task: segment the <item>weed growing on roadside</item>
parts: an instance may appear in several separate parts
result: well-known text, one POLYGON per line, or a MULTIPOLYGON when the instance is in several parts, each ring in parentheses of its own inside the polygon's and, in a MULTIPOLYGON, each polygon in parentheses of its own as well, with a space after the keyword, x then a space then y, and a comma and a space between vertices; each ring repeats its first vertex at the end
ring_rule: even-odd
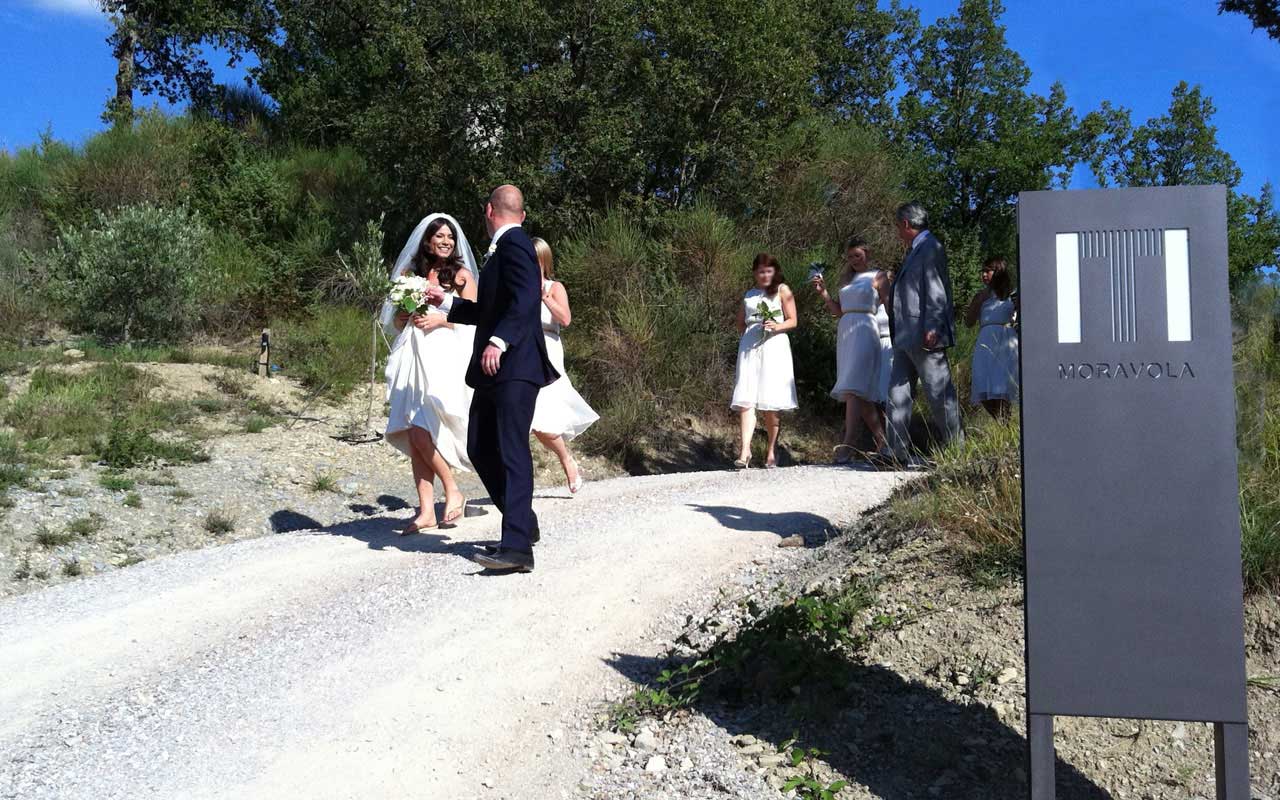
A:
POLYGON ((235 528, 235 518, 225 511, 218 509, 210 511, 206 516, 203 525, 205 530, 210 533, 216 535, 222 535, 233 532, 235 528))
POLYGON ((105 489, 112 491, 130 491, 135 488, 136 482, 131 478, 115 473, 103 473, 99 478, 99 484, 105 489))
POLYGON ((83 568, 78 559, 71 559, 64 562, 61 569, 62 574, 67 577, 76 577, 83 574, 83 568))
POLYGON ((63 546, 70 543, 76 536, 69 532, 56 532, 51 530, 42 524, 36 531, 35 540, 39 545, 47 549, 63 546))
POLYGON ((140 494, 136 492, 129 492, 122 502, 124 506, 134 508, 141 508, 143 504, 143 500, 140 494))
POLYGON ((308 487, 313 492, 319 493, 323 492, 338 493, 338 481, 337 476, 332 473, 326 472, 315 474, 308 487))
POLYGON ((67 532, 77 536, 89 536, 101 530, 104 523, 104 518, 100 515, 96 513, 90 513, 88 516, 75 519, 70 522, 67 527, 67 532))

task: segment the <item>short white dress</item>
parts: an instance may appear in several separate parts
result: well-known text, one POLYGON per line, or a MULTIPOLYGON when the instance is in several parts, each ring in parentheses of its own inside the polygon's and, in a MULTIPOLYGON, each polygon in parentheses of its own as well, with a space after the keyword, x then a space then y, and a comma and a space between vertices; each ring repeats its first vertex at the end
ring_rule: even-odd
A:
POLYGON ((1012 324, 1015 308, 1013 299, 1001 299, 993 294, 982 305, 980 315, 980 328, 972 360, 971 401, 975 404, 988 400, 1003 400, 1017 403, 1019 396, 1019 342, 1017 332, 1012 324))
POLYGON ((878 271, 868 270, 857 274, 839 290, 839 300, 842 313, 837 329, 837 379, 830 396, 843 401, 852 395, 874 403, 884 403, 881 382, 883 353, 876 315, 880 303, 874 283, 878 271))
POLYGON ((876 315, 876 319, 881 349, 880 378, 879 382, 881 403, 887 403, 889 394, 893 360, 893 350, 890 325, 887 309, 884 305, 879 305, 876 315))
POLYGON ((782 320, 782 303, 778 294, 770 297, 762 290, 754 287, 744 295, 743 302, 747 325, 739 343, 735 385, 731 405, 734 410, 753 409, 764 411, 788 411, 798 407, 792 355, 788 335, 784 333, 767 335, 758 309, 761 303, 776 314, 778 322, 782 320))
MULTIPOLYGON (((468 421, 473 390, 465 384, 465 376, 472 353, 475 330, 473 326, 457 324, 452 328, 440 327, 426 333, 407 323, 394 340, 386 365, 387 397, 390 407, 385 437, 388 442, 406 455, 413 457, 409 435, 410 427, 419 427, 430 433, 435 447, 451 468, 471 472, 472 466, 466 453, 468 421)), ((441 314, 434 308, 427 313, 441 314)))
MULTIPOLYGON (((569 440, 586 431, 599 417, 572 385, 565 368, 563 344, 561 340, 561 327, 553 318, 549 309, 544 303, 541 307, 541 324, 549 359, 561 377, 551 384, 541 389, 537 398, 531 430, 546 434, 562 436, 565 440, 569 440)), ((544 281, 543 290, 548 290, 553 281, 544 281)))

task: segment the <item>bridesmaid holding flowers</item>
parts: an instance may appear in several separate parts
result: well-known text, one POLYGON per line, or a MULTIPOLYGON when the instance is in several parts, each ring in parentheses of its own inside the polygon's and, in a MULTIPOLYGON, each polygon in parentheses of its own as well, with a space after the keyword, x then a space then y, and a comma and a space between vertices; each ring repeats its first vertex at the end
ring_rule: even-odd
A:
POLYGON ((796 305, 792 290, 785 284, 781 266, 775 257, 767 253, 758 253, 753 262, 754 285, 744 296, 738 308, 736 323, 740 336, 735 386, 730 406, 739 413, 741 445, 739 458, 733 463, 736 468, 745 469, 750 465, 750 445, 756 426, 757 411, 763 416, 767 437, 766 468, 776 467, 775 449, 780 431, 780 412, 794 410, 798 405, 791 349, 787 332, 797 327, 796 305))
POLYGON ((836 463, 848 463, 856 447, 859 420, 868 427, 878 452, 886 451, 885 435, 879 406, 885 402, 883 368, 886 355, 882 342, 880 317, 888 295, 889 281, 886 273, 871 267, 866 240, 853 236, 846 243, 844 268, 839 279, 838 301, 829 296, 821 273, 814 276, 813 285, 829 312, 839 320, 837 331, 837 379, 831 393, 832 397, 845 403, 844 441, 837 448, 836 463))

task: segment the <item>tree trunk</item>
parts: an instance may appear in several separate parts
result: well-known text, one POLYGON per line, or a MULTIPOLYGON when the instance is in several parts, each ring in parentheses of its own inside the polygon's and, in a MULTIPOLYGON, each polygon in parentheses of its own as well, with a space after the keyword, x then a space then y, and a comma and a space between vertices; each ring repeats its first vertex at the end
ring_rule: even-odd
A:
POLYGON ((135 55, 137 47, 138 36, 132 20, 126 11, 115 19, 118 37, 115 55, 117 60, 116 87, 115 95, 108 104, 107 118, 115 127, 127 127, 133 124, 133 91, 135 75, 135 55))

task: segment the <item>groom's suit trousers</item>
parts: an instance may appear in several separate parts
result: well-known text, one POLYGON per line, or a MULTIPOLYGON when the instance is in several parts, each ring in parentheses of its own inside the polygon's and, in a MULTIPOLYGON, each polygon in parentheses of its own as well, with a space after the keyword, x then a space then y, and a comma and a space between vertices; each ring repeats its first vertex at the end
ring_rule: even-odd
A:
POLYGON ((529 437, 539 386, 528 381, 510 380, 475 389, 470 411, 468 434, 468 455, 487 491, 502 515, 501 547, 525 552, 532 551, 532 535, 537 523, 532 507, 534 479, 529 437))

